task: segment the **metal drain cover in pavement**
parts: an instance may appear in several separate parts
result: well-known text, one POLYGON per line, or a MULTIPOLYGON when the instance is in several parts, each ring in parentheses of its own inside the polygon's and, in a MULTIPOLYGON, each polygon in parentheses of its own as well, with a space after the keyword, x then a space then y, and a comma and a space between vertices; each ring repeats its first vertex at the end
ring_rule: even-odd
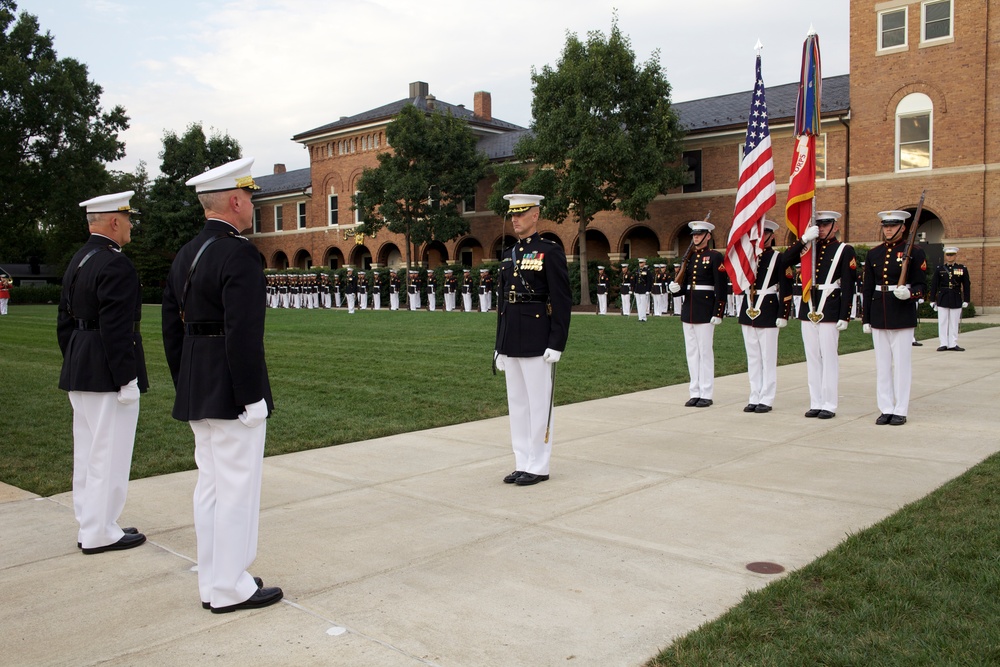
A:
POLYGON ((746 565, 746 567, 751 572, 763 574, 777 574, 782 572, 786 569, 779 564, 771 562, 752 562, 746 565))

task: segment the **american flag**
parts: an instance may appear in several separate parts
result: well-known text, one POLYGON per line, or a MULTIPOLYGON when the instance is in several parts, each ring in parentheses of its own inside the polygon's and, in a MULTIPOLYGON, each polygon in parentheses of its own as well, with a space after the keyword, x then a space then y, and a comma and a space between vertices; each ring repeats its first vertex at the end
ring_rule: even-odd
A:
POLYGON ((759 54, 756 59, 756 80, 748 120, 745 145, 740 167, 737 197, 733 221, 726 247, 725 266, 733 286, 733 292, 738 295, 749 289, 755 279, 760 244, 763 236, 763 216, 776 202, 776 190, 764 84, 761 73, 761 59, 759 54))

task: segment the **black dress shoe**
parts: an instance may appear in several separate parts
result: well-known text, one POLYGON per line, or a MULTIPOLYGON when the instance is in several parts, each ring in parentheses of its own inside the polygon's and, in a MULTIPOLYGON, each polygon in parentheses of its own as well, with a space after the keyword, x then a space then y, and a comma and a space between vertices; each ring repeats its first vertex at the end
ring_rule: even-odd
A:
POLYGON ((764 404, 757 404, 755 411, 757 413, 766 413, 771 411, 772 407, 768 405, 764 404))
POLYGON ((965 349, 961 347, 957 346, 955 346, 947 349, 950 351, 955 351, 960 352, 965 351, 965 349))
MULTIPOLYGON (((138 534, 137 528, 133 527, 126 527, 122 529, 124 534, 138 534)), ((77 542, 78 549, 82 548, 82 544, 79 542, 77 542)))
POLYGON ((876 425, 885 425, 890 423, 894 416, 891 414, 887 414, 883 413, 875 421, 876 425))
POLYGON ((937 352, 945 351, 949 349, 947 346, 941 346, 936 349, 937 352))
POLYGON ((279 602, 283 596, 283 590, 279 587, 270 587, 268 588, 260 588, 249 598, 243 602, 232 605, 221 607, 211 607, 211 612, 219 614, 231 612, 244 609, 252 609, 265 607, 279 602))
POLYGON ((923 343, 922 343, 918 341, 913 341, 912 344, 912 346, 923 346, 923 343))
POLYGON ((506 484, 511 484, 515 483, 517 479, 525 473, 522 471, 514 471, 503 478, 503 482, 506 484))
POLYGON ((749 404, 743 408, 743 412, 748 413, 756 412, 755 411, 757 407, 757 404, 749 404))
MULTIPOLYGON (((253 579, 258 588, 259 589, 263 588, 263 580, 259 577, 253 577, 253 579)), ((211 603, 202 601, 202 608, 207 610, 211 609, 211 603)))
POLYGON ((817 418, 820 414, 822 410, 816 409, 809 409, 804 415, 805 417, 810 418, 817 418))
POLYGON ((889 423, 894 426, 901 425, 905 424, 907 420, 906 416, 897 415, 893 415, 889 423))
POLYGON ((825 410, 821 410, 818 415, 818 419, 830 419, 835 417, 835 413, 831 411, 825 410))
POLYGON ((537 475, 526 472, 516 479, 515 483, 518 485, 533 485, 549 479, 549 475, 537 475))
POLYGON ((143 544, 146 540, 145 534, 135 533, 133 534, 126 534, 120 539, 117 542, 99 547, 87 548, 82 548, 82 553, 88 555, 102 553, 108 551, 124 550, 133 548, 143 544))
POLYGON ((700 399, 697 397, 695 397, 690 399, 685 403, 685 407, 695 407, 700 399))
POLYGON ((703 408, 711 406, 714 402, 710 399, 699 399, 695 405, 695 407, 699 408, 703 408))

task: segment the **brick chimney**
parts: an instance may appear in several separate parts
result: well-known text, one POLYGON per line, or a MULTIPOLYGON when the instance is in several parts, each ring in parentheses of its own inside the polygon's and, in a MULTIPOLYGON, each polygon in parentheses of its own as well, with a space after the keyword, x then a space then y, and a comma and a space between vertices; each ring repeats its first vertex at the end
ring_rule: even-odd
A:
POLYGON ((483 120, 492 121, 491 98, 491 93, 484 91, 478 91, 474 93, 474 115, 483 120))
POLYGON ((286 173, 286 168, 285 164, 281 163, 275 163, 273 169, 273 174, 277 175, 286 173))

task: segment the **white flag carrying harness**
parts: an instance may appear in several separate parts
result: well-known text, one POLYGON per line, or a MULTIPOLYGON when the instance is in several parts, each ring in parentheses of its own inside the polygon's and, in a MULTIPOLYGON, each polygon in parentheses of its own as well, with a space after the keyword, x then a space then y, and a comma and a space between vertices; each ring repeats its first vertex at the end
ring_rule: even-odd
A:
POLYGON ((777 286, 771 286, 770 283, 773 272, 777 262, 777 253, 772 252, 772 256, 767 270, 763 284, 764 288, 758 294, 755 302, 752 307, 747 309, 747 315, 752 320, 759 316, 760 314, 764 298, 769 294, 777 294, 777 286))
MULTIPOLYGON (((841 243, 836 251, 829 268, 825 283, 821 285, 814 286, 813 289, 820 289, 822 293, 817 309, 815 311, 811 310, 809 314, 809 319, 816 325, 825 317, 823 312, 828 295, 835 289, 841 287, 839 278, 834 281, 833 278, 836 271, 839 266, 839 261, 846 244, 841 243)), ((810 308, 812 308, 811 299, 810 301, 810 308)))

